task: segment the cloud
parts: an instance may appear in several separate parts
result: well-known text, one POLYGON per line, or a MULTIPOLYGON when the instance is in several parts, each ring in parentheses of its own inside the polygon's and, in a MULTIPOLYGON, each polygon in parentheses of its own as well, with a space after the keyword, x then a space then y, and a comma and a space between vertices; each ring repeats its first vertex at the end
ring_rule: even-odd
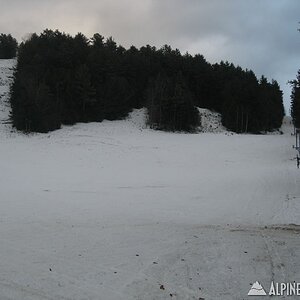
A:
POLYGON ((253 69, 259 75, 265 74, 269 79, 274 78, 278 80, 285 93, 285 105, 288 109, 290 88, 286 85, 287 80, 295 78, 297 71, 300 67, 299 62, 300 35, 297 31, 299 18, 300 4, 299 0, 228 0, 224 1, 214 0, 113 0, 91 0, 87 1, 77 0, 0 0, 1 9, 0 14, 0 31, 5 32, 10 32, 19 39, 26 34, 32 32, 39 32, 46 28, 57 29, 73 34, 81 32, 90 37, 95 31, 107 36, 113 36, 117 42, 127 47, 131 45, 141 46, 149 43, 158 47, 168 43, 174 48, 178 48, 183 52, 188 51, 193 54, 201 53, 211 62, 217 62, 221 60, 227 60, 245 68, 253 69))

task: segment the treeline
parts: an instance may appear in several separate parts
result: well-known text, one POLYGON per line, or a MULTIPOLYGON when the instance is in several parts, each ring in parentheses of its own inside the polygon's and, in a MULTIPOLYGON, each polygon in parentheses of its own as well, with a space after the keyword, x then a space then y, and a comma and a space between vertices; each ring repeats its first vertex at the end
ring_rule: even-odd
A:
POLYGON ((9 34, 8 35, 4 34, 0 34, 0 59, 11 59, 16 57, 17 53, 18 43, 16 39, 14 38, 9 34))
POLYGON ((294 80, 290 82, 292 86, 291 101, 291 114, 293 121, 294 125, 296 128, 300 128, 300 71, 299 69, 296 80, 294 80))
POLYGON ((19 130, 45 132, 59 128, 63 124, 71 124, 79 122, 101 121, 105 119, 113 120, 123 118, 134 108, 148 107, 149 124, 152 128, 175 131, 194 131, 199 124, 199 115, 196 106, 211 109, 221 113, 223 125, 236 132, 251 132, 255 133, 272 130, 280 127, 284 111, 282 100, 282 93, 276 81, 268 82, 263 76, 259 81, 251 70, 244 70, 229 63, 209 64, 202 55, 181 54, 178 50, 166 45, 159 49, 148 45, 138 49, 133 46, 127 49, 117 44, 112 38, 104 39, 100 34, 96 34, 90 39, 79 33, 74 37, 58 31, 45 30, 41 35, 33 34, 30 39, 20 45, 14 81, 11 90, 12 120, 15 127, 19 130))

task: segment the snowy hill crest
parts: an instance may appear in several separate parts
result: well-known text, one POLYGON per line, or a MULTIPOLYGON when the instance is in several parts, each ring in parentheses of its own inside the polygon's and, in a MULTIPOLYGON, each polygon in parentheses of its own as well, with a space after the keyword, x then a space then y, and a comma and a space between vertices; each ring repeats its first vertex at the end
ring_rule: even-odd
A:
POLYGON ((225 127, 222 125, 221 118, 221 114, 212 111, 208 109, 202 108, 198 108, 201 119, 201 121, 200 132, 219 133, 227 131, 225 127))

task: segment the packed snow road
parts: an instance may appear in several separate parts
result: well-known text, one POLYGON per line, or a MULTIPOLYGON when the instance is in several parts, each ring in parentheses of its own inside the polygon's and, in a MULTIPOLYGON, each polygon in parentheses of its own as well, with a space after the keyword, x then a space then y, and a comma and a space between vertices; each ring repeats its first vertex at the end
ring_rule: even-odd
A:
POLYGON ((9 76, 13 61, 1 61, 0 66, 1 121, 0 130, 0 300, 66 299, 70 300, 97 299, 109 300, 154 299, 248 299, 247 293, 255 281, 259 281, 267 290, 271 282, 300 282, 300 174, 295 161, 296 152, 292 148, 293 140, 289 119, 285 119, 282 135, 236 135, 220 130, 216 133, 184 134, 158 132, 145 128, 145 110, 135 110, 127 120, 121 121, 74 125, 48 134, 26 135, 13 131, 5 121, 8 117, 7 98, 9 76))

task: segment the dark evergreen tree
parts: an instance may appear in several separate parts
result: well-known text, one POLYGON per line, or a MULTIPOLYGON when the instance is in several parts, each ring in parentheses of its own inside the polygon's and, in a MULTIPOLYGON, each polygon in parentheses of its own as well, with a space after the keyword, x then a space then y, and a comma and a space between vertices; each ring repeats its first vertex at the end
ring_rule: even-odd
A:
POLYGON ((17 53, 18 43, 16 39, 14 38, 9 34, 8 35, 4 34, 0 34, 0 59, 11 59, 15 57, 16 57, 17 53))
POLYGON ((95 94, 95 90, 91 83, 91 78, 90 73, 88 68, 86 64, 80 65, 76 71, 74 80, 75 80, 74 98, 77 106, 76 111, 79 113, 78 120, 85 121, 90 121, 90 110, 92 114, 94 104, 96 103, 95 94))
POLYGON ((294 125, 296 128, 300 128, 300 71, 299 69, 296 80, 292 81, 291 82, 292 86, 291 101, 291 114, 293 121, 294 125))
POLYGON ((192 95, 184 81, 182 73, 178 73, 175 77, 170 79, 166 75, 159 74, 155 81, 151 81, 148 90, 148 101, 149 123, 152 128, 171 131, 184 131, 189 132, 194 131, 200 124, 199 113, 194 104, 192 95))

